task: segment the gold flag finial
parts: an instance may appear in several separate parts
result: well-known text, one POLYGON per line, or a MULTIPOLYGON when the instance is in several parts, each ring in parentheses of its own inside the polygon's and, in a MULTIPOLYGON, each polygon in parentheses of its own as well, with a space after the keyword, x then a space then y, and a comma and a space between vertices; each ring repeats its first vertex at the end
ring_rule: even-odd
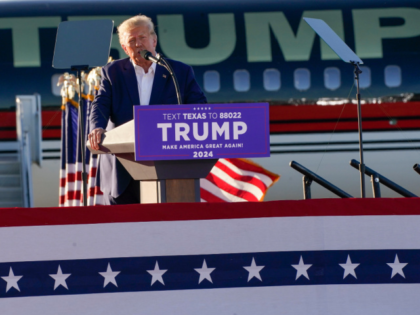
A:
POLYGON ((101 67, 96 67, 91 70, 87 78, 87 80, 89 87, 89 95, 95 95, 95 90, 98 90, 101 80, 101 67))
MULTIPOLYGON (((66 108, 64 107, 67 102, 72 101, 76 93, 76 91, 78 86, 76 77, 72 74, 70 74, 67 72, 62 75, 58 78, 57 86, 63 85, 60 93, 62 97, 62 109, 66 108)), ((75 103, 73 100, 72 104, 75 103)))

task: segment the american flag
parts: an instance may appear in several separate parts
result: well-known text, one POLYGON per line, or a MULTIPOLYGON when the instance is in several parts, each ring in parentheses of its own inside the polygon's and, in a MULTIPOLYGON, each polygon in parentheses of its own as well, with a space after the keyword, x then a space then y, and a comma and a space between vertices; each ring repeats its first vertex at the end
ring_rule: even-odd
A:
POLYGON ((62 107, 61 132, 61 165, 60 174, 59 197, 59 206, 67 206, 80 205, 76 201, 80 200, 80 188, 77 187, 81 178, 77 178, 76 167, 77 158, 78 122, 78 114, 77 103, 71 99, 65 99, 63 103, 66 105, 62 107))
MULTIPOLYGON (((250 160, 244 159, 220 159, 213 168, 208 176, 200 181, 201 202, 230 202, 253 201, 262 201, 267 191, 280 177, 280 176, 267 170, 250 160)), ((65 100, 66 107, 62 114, 62 141, 60 183, 60 193, 59 206, 78 206, 83 204, 82 187, 82 162, 80 150, 80 138, 77 131, 78 124, 77 103, 69 98, 65 100)), ((86 168, 88 171, 88 205, 102 205, 102 193, 98 185, 97 174, 98 159, 97 155, 91 155, 89 150, 86 151, 86 168)), ((93 95, 84 95, 83 99, 85 114, 85 118, 89 116, 91 102, 93 99, 93 95)), ((89 119, 87 119, 85 124, 87 133, 89 129, 89 119)))
POLYGON ((202 202, 231 202, 254 201, 262 201, 268 189, 278 180, 280 176, 269 171, 248 159, 220 159, 215 165, 208 176, 200 181, 200 193, 202 202))
MULTIPOLYGON (((60 187, 59 206, 79 206, 83 204, 82 183, 82 158, 80 148, 81 139, 78 132, 78 103, 70 99, 65 99, 65 107, 62 113, 62 131, 60 183, 60 187)), ((96 180, 97 160, 97 155, 92 155, 89 150, 86 150, 85 157, 86 169, 88 173, 87 195, 87 205, 98 205, 102 204, 102 194, 96 180)), ((89 129, 89 120, 85 118, 89 116, 91 102, 93 99, 93 95, 83 95, 83 105, 85 121, 85 136, 89 129)))
POLYGON ((62 209, 59 217, 55 208, 35 209, 6 209, 2 211, 3 220, 0 224, 0 239, 4 240, 0 264, 0 303, 3 314, 218 314, 418 314, 420 287, 420 206, 418 198, 403 199, 342 199, 295 201, 280 201, 259 203, 191 204, 164 204, 85 208, 81 207, 62 209))

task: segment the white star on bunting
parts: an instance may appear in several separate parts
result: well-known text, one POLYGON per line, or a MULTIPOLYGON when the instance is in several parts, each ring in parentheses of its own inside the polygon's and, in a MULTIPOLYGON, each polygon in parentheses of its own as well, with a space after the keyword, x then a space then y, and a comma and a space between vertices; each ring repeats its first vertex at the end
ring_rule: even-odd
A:
POLYGON ((163 280, 162 275, 168 271, 166 270, 160 270, 159 267, 157 260, 155 266, 154 270, 147 270, 148 273, 152 275, 151 286, 157 281, 161 282, 164 286, 165 284, 163 280))
POLYGON ((248 282, 254 277, 255 277, 261 281, 262 281, 260 274, 260 271, 266 266, 258 266, 256 265, 254 257, 252 259, 251 266, 245 266, 242 268, 246 269, 249 273, 248 278, 248 282))
POLYGON ((66 279, 72 274, 63 274, 61 268, 59 264, 57 274, 50 274, 51 277, 55 280, 54 289, 54 290, 59 286, 61 285, 68 290, 68 287, 66 283, 66 279))
POLYGON ((110 263, 109 262, 107 268, 106 272, 99 272, 100 275, 104 277, 104 286, 105 288, 107 284, 111 283, 118 287, 115 277, 121 272, 119 271, 113 271, 110 265, 110 263))
POLYGON ((194 270, 198 272, 200 275, 198 284, 199 282, 199 285, 202 281, 206 279, 212 283, 212 279, 210 274, 217 268, 208 268, 206 263, 205 258, 203 262, 202 268, 195 268, 194 270))
POLYGON ((16 289, 20 292, 20 289, 17 283, 23 276, 15 276, 13 271, 11 266, 9 270, 9 275, 6 277, 1 277, 3 280, 7 282, 6 292, 8 292, 11 288, 15 288, 16 289))
POLYGON ((303 275, 305 277, 309 280, 310 280, 308 275, 307 270, 313 265, 311 264, 306 264, 305 266, 302 256, 300 256, 300 260, 298 265, 293 265, 291 266, 297 270, 296 279, 294 280, 296 280, 301 276, 303 275))
POLYGON ((345 264, 339 264, 343 269, 344 267, 344 272, 343 279, 347 277, 348 275, 352 275, 353 277, 357 279, 356 273, 355 272, 355 268, 356 268, 361 264, 353 264, 349 255, 348 254, 347 260, 345 264))
POLYGON ((405 278, 405 276, 403 271, 402 269, 409 263, 400 263, 399 260, 397 253, 395 257, 394 263, 387 263, 388 266, 392 268, 392 273, 391 278, 393 278, 396 274, 400 274, 401 276, 405 278))

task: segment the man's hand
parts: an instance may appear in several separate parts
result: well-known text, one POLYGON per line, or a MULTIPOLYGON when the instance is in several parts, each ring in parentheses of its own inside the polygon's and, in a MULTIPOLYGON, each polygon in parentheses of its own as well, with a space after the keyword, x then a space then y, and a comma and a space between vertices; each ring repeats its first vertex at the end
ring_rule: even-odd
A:
POLYGON ((93 130, 92 130, 90 134, 88 134, 88 138, 90 143, 91 148, 95 150, 99 150, 99 144, 101 143, 101 139, 102 135, 105 131, 105 130, 101 128, 97 128, 93 130))

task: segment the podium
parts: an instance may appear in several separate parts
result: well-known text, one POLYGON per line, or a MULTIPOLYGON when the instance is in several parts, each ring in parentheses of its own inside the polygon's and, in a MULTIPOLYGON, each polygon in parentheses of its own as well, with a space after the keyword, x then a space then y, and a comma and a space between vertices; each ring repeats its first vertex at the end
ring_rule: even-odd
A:
MULTIPOLYGON (((203 104, 144 106, 134 106, 133 111, 134 120, 128 122, 104 133, 99 150, 94 150, 87 145, 93 154, 114 154, 133 178, 140 181, 140 203, 188 202, 200 202, 200 178, 206 178, 219 158, 270 157, 269 118, 269 103, 242 103, 240 104, 203 104)), ((219 176, 223 176, 223 170, 219 169, 219 176)), ((241 170, 232 170, 233 174, 241 170)))
POLYGON ((87 146, 93 154, 114 154, 133 178, 140 181, 140 203, 192 202, 200 202, 200 178, 205 178, 210 172, 218 159, 194 160, 170 160, 148 161, 135 161, 135 130, 134 119, 118 127, 104 133, 99 151, 91 148, 88 141, 87 146))

